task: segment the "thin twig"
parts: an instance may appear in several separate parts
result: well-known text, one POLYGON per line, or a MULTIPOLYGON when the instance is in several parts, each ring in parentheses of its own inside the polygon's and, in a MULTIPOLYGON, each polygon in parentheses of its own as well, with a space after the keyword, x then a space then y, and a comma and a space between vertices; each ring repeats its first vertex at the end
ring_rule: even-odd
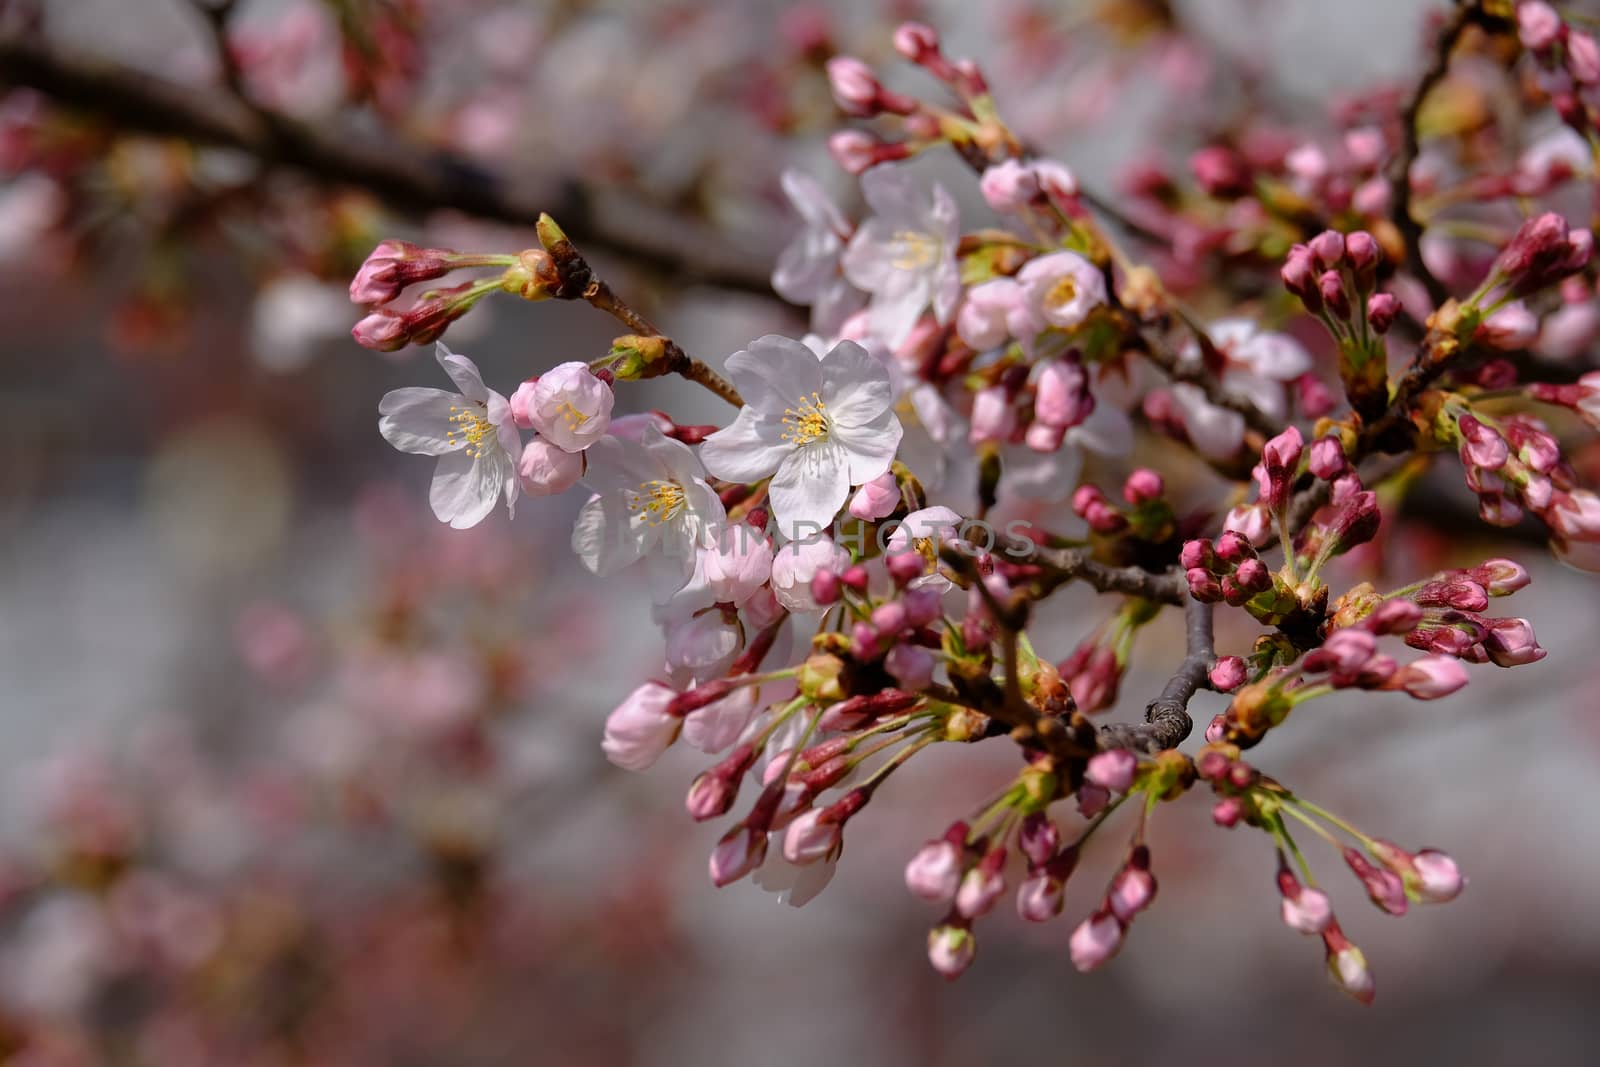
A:
POLYGON ((1158 602, 1177 605, 1187 600, 1187 583, 1181 571, 1155 573, 1136 566, 1116 567, 1095 561, 1085 549, 1056 549, 1039 547, 1032 560, 1045 572, 1032 581, 1039 587, 1038 598, 1071 581, 1080 580, 1103 593, 1114 592, 1158 602))
POLYGON ((1455 8, 1442 27, 1435 43, 1431 61, 1401 110, 1402 143, 1400 152, 1392 161, 1387 175, 1391 199, 1391 216, 1405 244, 1407 268, 1422 282, 1435 306, 1441 305, 1450 295, 1446 287, 1429 270, 1422 259, 1420 243, 1424 228, 1412 213, 1410 171, 1420 152, 1420 138, 1417 121, 1422 106, 1428 94, 1446 75, 1454 49, 1467 26, 1479 12, 1480 0, 1458 0, 1455 8))
POLYGON ((698 284, 771 296, 766 270, 745 264, 711 263, 702 257, 709 242, 697 242, 693 257, 682 250, 683 241, 668 246, 642 241, 635 232, 620 233, 605 225, 582 186, 568 182, 561 196, 536 203, 516 193, 507 182, 483 169, 477 162, 428 146, 358 137, 347 131, 321 131, 278 114, 265 119, 261 110, 225 94, 199 92, 100 58, 58 50, 30 39, 0 38, 0 83, 33 87, 67 107, 135 134, 176 137, 197 144, 224 146, 244 152, 267 166, 293 169, 325 184, 361 188, 399 210, 413 212, 451 210, 516 226, 533 227, 543 210, 559 218, 591 248, 612 254, 633 266, 667 276, 679 284, 698 284))
POLYGON ((1193 723, 1188 711, 1189 701, 1200 688, 1207 686, 1209 673, 1216 661, 1213 627, 1214 605, 1189 598, 1185 603, 1186 635, 1186 655, 1157 698, 1147 705, 1144 724, 1109 724, 1101 729, 1100 742, 1103 749, 1123 748, 1138 749, 1152 754, 1177 747, 1190 735, 1193 723))

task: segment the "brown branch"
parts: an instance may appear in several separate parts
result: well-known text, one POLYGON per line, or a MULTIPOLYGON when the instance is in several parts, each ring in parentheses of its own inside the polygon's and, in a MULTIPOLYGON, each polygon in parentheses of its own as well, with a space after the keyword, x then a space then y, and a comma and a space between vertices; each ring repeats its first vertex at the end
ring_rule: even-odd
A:
POLYGON ((1403 106, 1401 113, 1402 143, 1400 152, 1392 161, 1387 175, 1391 197, 1391 216, 1405 244, 1407 268, 1422 282, 1435 306, 1441 305, 1451 294, 1423 263, 1420 244, 1424 228, 1412 213, 1410 171, 1420 152, 1418 116, 1427 95, 1447 74, 1452 54, 1465 29, 1479 13, 1480 0, 1457 0, 1455 8, 1442 27, 1435 43, 1431 61, 1403 106))
POLYGON ((546 215, 538 221, 536 228, 554 267, 556 280, 549 292, 554 298, 568 300, 582 300, 617 319, 637 335, 659 338, 664 342, 664 364, 660 373, 674 373, 703 386, 735 407, 744 407, 744 401, 734 386, 701 360, 690 356, 675 342, 616 294, 606 282, 597 275, 575 245, 553 219, 546 215))
POLYGON ((1102 749, 1129 748, 1153 754, 1176 747, 1188 737, 1192 729, 1192 719, 1188 712, 1188 703, 1199 689, 1208 685, 1208 675, 1216 661, 1213 627, 1214 605, 1189 598, 1185 603, 1186 633, 1186 656, 1159 696, 1148 704, 1144 724, 1110 724, 1101 728, 1100 741, 1102 749))
POLYGON ((1181 571, 1155 573, 1136 566, 1116 567, 1095 561, 1086 549, 1056 549, 1039 547, 1033 559, 1045 572, 1033 581, 1039 586, 1038 599, 1069 581, 1080 580, 1103 593, 1119 593, 1158 602, 1177 605, 1187 601, 1187 583, 1181 571))
POLYGON ((559 218, 591 247, 617 255, 628 263, 672 278, 678 283, 699 284, 771 296, 766 271, 747 264, 702 262, 703 246, 690 258, 678 246, 650 243, 631 233, 617 233, 603 224, 586 191, 571 183, 554 202, 532 203, 470 159, 400 140, 363 138, 346 131, 321 131, 277 114, 267 118, 246 103, 227 94, 206 92, 148 75, 101 58, 55 50, 36 41, 0 37, 0 83, 32 87, 62 105, 130 133, 181 138, 196 144, 223 146, 244 152, 267 166, 292 169, 324 184, 362 188, 399 211, 424 212, 447 209, 510 225, 532 227, 545 210, 559 218))

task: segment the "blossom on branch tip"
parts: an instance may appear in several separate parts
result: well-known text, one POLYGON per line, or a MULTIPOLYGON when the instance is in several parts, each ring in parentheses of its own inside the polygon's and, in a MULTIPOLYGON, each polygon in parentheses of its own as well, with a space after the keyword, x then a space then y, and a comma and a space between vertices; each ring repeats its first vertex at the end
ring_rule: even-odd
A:
POLYGON ((849 495, 851 485, 860 485, 888 471, 903 432, 892 407, 893 393, 887 368, 859 345, 841 340, 821 360, 801 342, 768 334, 727 359, 728 372, 747 403, 731 425, 708 436, 701 447, 701 459, 713 476, 737 483, 750 483, 771 477, 768 492, 773 520, 782 536, 796 538, 828 528, 849 495))
POLYGON ((898 348, 910 334, 917 319, 930 304, 939 323, 949 323, 961 293, 961 285, 956 253, 960 232, 956 204, 942 185, 919 182, 906 167, 882 164, 867 171, 861 178, 862 192, 873 214, 860 225, 846 248, 842 261, 845 276, 858 288, 872 294, 870 309, 873 333, 891 348, 898 348))
POLYGON ((568 452, 581 452, 607 434, 615 398, 611 387, 595 375, 585 363, 575 361, 561 364, 541 375, 533 386, 527 405, 527 418, 541 435, 568 452))
POLYGON ((723 505, 706 483, 704 468, 688 446, 664 436, 654 424, 649 424, 638 443, 607 435, 589 446, 583 483, 596 493, 580 511, 572 536, 573 548, 590 572, 607 576, 643 559, 647 560, 653 595, 661 603, 691 580, 699 548, 712 547, 725 520, 723 505))
POLYGON ((506 398, 486 387, 476 366, 469 358, 452 353, 441 342, 436 348, 436 360, 455 383, 460 393, 416 387, 391 391, 380 401, 379 433, 401 452, 439 457, 430 491, 430 503, 436 517, 458 529, 470 528, 485 519, 504 494, 509 509, 513 509, 518 493, 517 464, 523 449, 506 398))
POLYGON ((830 335, 838 331, 849 314, 860 306, 861 294, 851 286, 841 273, 840 256, 853 229, 816 180, 800 171, 788 169, 781 176, 783 191, 805 226, 781 252, 771 276, 772 288, 785 300, 798 305, 811 307, 811 328, 821 334, 830 335))
POLYGON ((670 705, 678 694, 668 687, 656 682, 649 682, 635 689, 607 718, 602 746, 605 756, 612 763, 627 770, 640 771, 648 769, 675 740, 683 721, 669 711, 670 705))

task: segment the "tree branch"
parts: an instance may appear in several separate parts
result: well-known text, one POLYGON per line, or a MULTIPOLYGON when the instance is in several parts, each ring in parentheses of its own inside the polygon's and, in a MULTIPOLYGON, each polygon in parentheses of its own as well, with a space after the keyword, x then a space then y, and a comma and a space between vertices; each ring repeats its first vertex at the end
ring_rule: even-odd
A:
POLYGON ((1410 171, 1418 156, 1420 147, 1417 118, 1427 95, 1446 75, 1454 49, 1467 26, 1478 13, 1479 0, 1457 0, 1455 8, 1441 29, 1434 46, 1432 60, 1403 106, 1400 117, 1403 138, 1400 152, 1392 161, 1387 175, 1391 198, 1391 216, 1405 244, 1407 268, 1422 282, 1436 308, 1450 297, 1448 290, 1423 263, 1420 244, 1424 228, 1412 214, 1410 171))
POLYGON ((1102 749, 1125 748, 1136 749, 1152 754, 1176 747, 1189 737, 1193 723, 1186 707, 1194 694, 1208 683, 1208 675, 1216 661, 1213 627, 1214 605, 1191 599, 1185 600, 1186 636, 1186 656, 1159 696, 1147 706, 1144 724, 1109 724, 1101 728, 1100 741, 1102 749))
POLYGON ((96 57, 57 51, 31 40, 0 38, 0 82, 34 88, 65 106, 130 132, 238 149, 268 166, 294 169, 322 183, 362 188, 400 211, 425 212, 448 209, 507 224, 533 227, 543 210, 555 216, 590 247, 612 253, 629 263, 688 283, 771 296, 766 271, 748 264, 707 262, 684 254, 678 247, 642 242, 635 235, 607 232, 587 193, 571 182, 555 203, 535 204, 511 190, 505 182, 468 158, 397 140, 361 139, 345 131, 321 131, 279 115, 266 116, 230 94, 201 92, 96 57))
POLYGON ((1034 558, 1045 574, 1033 580, 1041 586, 1040 597, 1069 581, 1080 580, 1103 593, 1114 592, 1158 602, 1177 605, 1187 601, 1187 582, 1182 572, 1177 570, 1155 573, 1136 566, 1115 567, 1095 561, 1085 549, 1056 549, 1039 547, 1034 558))

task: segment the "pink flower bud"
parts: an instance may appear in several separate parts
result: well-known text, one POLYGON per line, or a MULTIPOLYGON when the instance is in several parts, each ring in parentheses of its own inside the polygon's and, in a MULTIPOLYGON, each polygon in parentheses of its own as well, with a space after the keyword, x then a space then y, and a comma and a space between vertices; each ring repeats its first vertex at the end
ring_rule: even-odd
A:
POLYGON ((881 87, 870 68, 861 60, 847 56, 837 56, 828 60, 825 66, 832 93, 839 106, 846 114, 859 117, 874 115, 877 110, 877 100, 881 87))
POLYGON ((1461 453, 1463 462, 1487 470, 1496 470, 1504 466, 1509 456, 1509 449, 1504 439, 1495 431, 1471 415, 1462 415, 1457 421, 1462 440, 1461 453))
POLYGON ((1382 910, 1396 916, 1404 915, 1409 908, 1402 879, 1390 870, 1373 865, 1358 851, 1348 847, 1343 850, 1343 857, 1352 870, 1363 883, 1373 903, 1382 910))
POLYGON ((765 828, 747 827, 741 824, 731 829, 714 847, 709 862, 709 874, 714 885, 721 887, 736 881, 760 866, 765 858, 768 836, 765 828))
POLYGON ((1004 890, 1003 868, 1006 851, 1003 846, 996 846, 987 851, 978 864, 965 872, 955 896, 954 905, 956 913, 967 919, 975 919, 989 912, 1004 890))
POLYGON ((1125 502, 1133 506, 1138 506, 1156 501, 1161 497, 1164 491, 1164 482, 1160 474, 1148 468, 1138 468, 1133 471, 1124 482, 1122 491, 1125 502))
POLYGON ((840 846, 842 828, 836 820, 827 818, 828 809, 811 808, 796 816, 786 829, 783 844, 783 854, 785 859, 796 865, 808 865, 824 859, 837 851, 840 846))
POLYGON ((1485 344, 1504 351, 1519 351, 1528 348, 1539 335, 1539 321, 1521 301, 1515 301, 1494 312, 1480 324, 1475 334, 1475 338, 1485 344))
POLYGON ((1367 316, 1369 326, 1380 335, 1386 333, 1397 317, 1401 309, 1400 299, 1391 293, 1381 292, 1369 298, 1367 316))
POLYGON ((945 838, 927 842, 911 859, 905 871, 905 881, 908 890, 917 897, 939 903, 949 902, 954 898, 962 880, 962 854, 956 844, 945 838))
POLYGON ((1018 834, 1018 847, 1032 867, 1043 867, 1057 856, 1060 846, 1060 834, 1057 826, 1045 812, 1034 812, 1024 818, 1018 834))
POLYGON ((902 586, 922 576, 927 571, 927 561, 916 551, 906 551, 889 555, 884 563, 891 578, 897 585, 902 586))
POLYGON ((1014 158, 1009 158, 986 169, 980 181, 980 189, 985 200, 992 209, 1003 214, 1018 212, 1040 195, 1039 179, 1030 166, 1014 158))
POLYGON ((1564 27, 1563 21, 1554 8, 1543 0, 1523 0, 1516 8, 1518 35, 1522 45, 1531 51, 1539 52, 1549 49, 1559 41, 1564 27))
POLYGON ((696 777, 686 797, 686 810, 695 821, 703 821, 721 816, 730 810, 737 796, 738 782, 718 773, 715 768, 696 777))
POLYGON ((1084 818, 1092 818, 1105 809, 1110 800, 1110 792, 1103 787, 1092 783, 1086 783, 1081 785, 1076 795, 1077 809, 1084 818))
POLYGON ((1315 888, 1301 888, 1295 898, 1285 895, 1281 904, 1281 920, 1293 930, 1305 934, 1322 934, 1333 920, 1331 901, 1326 894, 1315 888))
POLYGON ((1273 528, 1270 510, 1257 505, 1241 505, 1230 509, 1223 522, 1224 534, 1218 541, 1218 556, 1222 556, 1222 542, 1230 533, 1240 538, 1241 542, 1249 546, 1265 544, 1273 528))
POLYGON ((1491 597, 1497 597, 1509 595, 1529 585, 1531 578, 1526 568, 1513 560, 1502 558, 1496 558, 1487 561, 1467 573, 1483 586, 1491 597))
POLYGON ((856 491, 849 504, 849 514, 864 521, 875 521, 891 515, 901 503, 901 493, 894 475, 890 471, 885 473, 865 483, 856 491))
POLYGON ((385 309, 378 309, 357 322, 352 329, 352 336, 357 343, 371 350, 382 352, 393 352, 405 347, 409 342, 405 319, 401 314, 385 309))
POLYGON ((1594 37, 1587 33, 1579 31, 1571 31, 1568 35, 1566 45, 1566 66, 1574 81, 1583 86, 1593 86, 1600 83, 1600 46, 1594 37))
MULTIPOLYGON (((1244 813, 1243 801, 1236 797, 1226 797, 1215 804, 1212 811, 1213 821, 1218 825, 1225 828, 1231 828, 1239 823, 1244 813)), ((1208 741, 1213 731, 1208 726, 1207 735, 1208 741)), ((1220 727, 1218 731, 1220 741, 1220 727)))
POLYGON ((1016 415, 1006 389, 1000 386, 992 386, 981 390, 974 396, 969 436, 969 440, 974 444, 990 441, 1001 442, 1008 440, 1016 424, 1016 415))
POLYGON ((1114 879, 1108 894, 1107 902, 1113 913, 1124 923, 1128 923, 1140 912, 1146 909, 1153 900, 1157 890, 1156 880, 1148 869, 1148 851, 1141 845, 1134 854, 1137 858, 1121 869, 1114 879))
POLYGON ((1425 901, 1435 903, 1448 902, 1458 896, 1466 884, 1466 880, 1452 857, 1438 850, 1424 849, 1412 856, 1412 865, 1417 877, 1416 889, 1425 901))
POLYGON ((677 737, 682 721, 667 710, 678 693, 660 683, 650 682, 637 688, 607 717, 601 749, 610 762, 625 769, 637 771, 647 770, 677 737))
POLYGON ((1089 388, 1088 376, 1081 364, 1075 358, 1049 361, 1040 369, 1036 383, 1035 418, 1050 426, 1065 429, 1081 424, 1094 410, 1095 399, 1089 388))
POLYGON ((1180 551, 1180 564, 1186 569, 1209 569, 1214 561, 1214 554, 1210 542, 1202 539, 1193 539, 1185 542, 1180 551))
POLYGON ((1094 755, 1088 762, 1085 773, 1085 779, 1114 793, 1125 794, 1133 783, 1137 768, 1137 758, 1125 749, 1114 749, 1094 755))
POLYGON ((1051 159, 1040 159, 1034 161, 1031 166, 1041 189, 1047 196, 1058 203, 1069 201, 1078 196, 1079 188, 1074 174, 1064 163, 1051 159))
POLYGON ((1274 510, 1286 504, 1303 450, 1303 439, 1298 429, 1291 426, 1265 443, 1257 476, 1261 505, 1274 510))
POLYGON ((1073 964, 1081 973, 1092 971, 1115 956, 1122 943, 1124 927, 1122 922, 1107 909, 1096 913, 1083 921, 1074 931, 1070 939, 1070 953, 1073 964))
POLYGON ((1600 541, 1600 496, 1587 490, 1580 489, 1555 495, 1544 517, 1554 531, 1563 538, 1581 542, 1600 541))
POLYGON ((968 290, 957 314, 956 328, 958 336, 969 346, 980 352, 1000 347, 1014 336, 1030 341, 1043 327, 1032 320, 1023 289, 1013 278, 997 278, 979 284, 968 290))
POLYGON ((1342 443, 1335 437, 1330 436, 1317 439, 1310 447, 1309 468, 1312 474, 1317 478, 1330 481, 1344 474, 1348 467, 1342 443))
POLYGON ((1483 640, 1484 647, 1492 662, 1501 667, 1511 667, 1535 662, 1544 659, 1548 652, 1537 643, 1530 621, 1520 618, 1502 618, 1489 620, 1488 625, 1489 631, 1483 640))
POLYGON ((930 963, 938 973, 948 979, 957 978, 970 966, 975 956, 976 938, 968 927, 946 923, 931 929, 928 936, 928 952, 930 963))
POLYGON ((1044 922, 1055 918, 1062 910, 1064 899, 1064 882, 1043 869, 1029 875, 1019 887, 1016 900, 1019 917, 1029 922, 1044 922))
POLYGON ((1342 936, 1336 924, 1332 924, 1323 935, 1327 951, 1327 961, 1330 977, 1339 988, 1363 1004, 1371 1004, 1375 994, 1375 982, 1362 952, 1342 936))
POLYGON ((849 174, 858 176, 880 161, 880 150, 885 146, 873 135, 861 130, 843 129, 829 136, 827 143, 828 151, 838 165, 849 174))
POLYGON ((1365 231, 1354 231, 1346 237, 1346 252, 1357 281, 1358 288, 1365 291, 1370 289, 1383 256, 1381 248, 1373 236, 1365 231))
POLYGON ((1302 300, 1313 314, 1321 310, 1322 304, 1317 270, 1313 263, 1310 250, 1303 245, 1295 245, 1290 251, 1280 272, 1280 276, 1286 288, 1302 300))
POLYGON ((921 691, 932 683, 935 661, 931 651, 918 645, 902 643, 891 648, 884 661, 884 669, 907 690, 921 691))
POLYGON ((913 628, 927 626, 939 617, 942 612, 942 595, 938 590, 931 588, 909 589, 902 595, 901 600, 905 607, 907 625, 913 628))
POLYGON ((1225 714, 1219 714, 1214 716, 1207 726, 1204 736, 1205 741, 1212 744, 1219 743, 1225 740, 1227 733, 1227 722, 1225 714))
POLYGON ((932 27, 919 23, 909 21, 902 23, 893 33, 893 43, 896 51, 908 60, 919 63, 929 56, 939 53, 941 45, 938 33, 932 27))
POLYGON ((1343 265, 1346 252, 1346 243, 1344 235, 1334 230, 1324 230, 1307 243, 1307 248, 1311 254, 1313 263, 1319 272, 1337 272, 1337 268, 1343 265))
POLYGON ((1219 144, 1197 150, 1189 159, 1190 169, 1201 188, 1209 195, 1220 198, 1232 198, 1244 195, 1250 191, 1252 179, 1248 163, 1233 149, 1219 144))
POLYGON ((1323 303, 1335 318, 1348 319, 1351 313, 1351 302, 1345 290, 1342 276, 1339 271, 1330 269, 1324 272, 1318 279, 1318 287, 1323 303))
POLYGON ((526 380, 521 383, 509 399, 509 406, 515 425, 524 430, 534 429, 532 414, 535 380, 526 380))
POLYGON ((581 454, 566 452, 542 438, 535 438, 525 446, 518 462, 519 483, 523 492, 531 496, 538 496, 558 494, 572 487, 582 474, 584 461, 581 454))
POLYGON ((1391 599, 1383 602, 1363 621, 1363 625, 1372 632, 1379 635, 1406 633, 1414 629, 1424 616, 1420 606, 1409 600, 1391 599))
POLYGON ((1208 677, 1213 688, 1220 692, 1230 692, 1242 685, 1247 677, 1247 664, 1243 658, 1229 655, 1219 658, 1210 671, 1208 677))

